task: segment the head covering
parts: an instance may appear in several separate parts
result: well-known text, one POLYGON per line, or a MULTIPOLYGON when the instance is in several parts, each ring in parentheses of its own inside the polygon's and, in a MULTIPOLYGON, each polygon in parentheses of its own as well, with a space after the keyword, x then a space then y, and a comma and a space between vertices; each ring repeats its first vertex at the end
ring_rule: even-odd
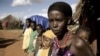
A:
POLYGON ((48 9, 48 13, 53 10, 55 10, 59 11, 65 15, 65 16, 70 17, 72 16, 72 9, 70 5, 68 3, 59 1, 60 2, 56 2, 51 5, 50 6, 48 9))
POLYGON ((43 33, 43 37, 44 36, 48 38, 52 39, 57 36, 51 31, 53 30, 47 30, 47 31, 43 33))

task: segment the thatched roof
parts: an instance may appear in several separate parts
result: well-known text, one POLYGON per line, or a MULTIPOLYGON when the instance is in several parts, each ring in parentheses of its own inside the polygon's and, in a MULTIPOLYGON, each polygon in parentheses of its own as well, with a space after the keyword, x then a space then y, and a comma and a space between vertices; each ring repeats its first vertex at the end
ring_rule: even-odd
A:
POLYGON ((0 21, 2 21, 1 25, 2 23, 2 28, 5 29, 11 29, 20 28, 21 26, 22 21, 19 19, 18 19, 15 17, 11 15, 9 15, 7 16, 0 21))
POLYGON ((81 18, 87 18, 92 17, 93 18, 98 16, 96 16, 97 12, 96 14, 96 8, 95 10, 96 6, 96 1, 94 0, 79 0, 78 5, 77 3, 76 11, 73 15, 73 19, 81 19, 79 18, 83 19, 81 18))
POLYGON ((9 15, 7 16, 1 20, 3 21, 1 22, 6 21, 12 23, 17 21, 17 18, 11 15, 9 15))

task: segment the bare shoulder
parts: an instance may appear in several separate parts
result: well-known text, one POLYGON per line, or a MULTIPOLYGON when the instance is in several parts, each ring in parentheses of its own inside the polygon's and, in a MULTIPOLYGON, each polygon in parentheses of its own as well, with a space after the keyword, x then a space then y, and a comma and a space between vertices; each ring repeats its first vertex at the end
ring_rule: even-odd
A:
POLYGON ((72 39, 71 51, 77 56, 94 56, 93 52, 87 42, 86 42, 82 39, 75 35, 71 36, 74 38, 72 38, 73 40, 72 39))
POLYGON ((86 45, 88 48, 89 45, 82 39, 75 35, 71 36, 73 37, 73 42, 72 42, 75 47, 78 48, 84 48, 86 45))

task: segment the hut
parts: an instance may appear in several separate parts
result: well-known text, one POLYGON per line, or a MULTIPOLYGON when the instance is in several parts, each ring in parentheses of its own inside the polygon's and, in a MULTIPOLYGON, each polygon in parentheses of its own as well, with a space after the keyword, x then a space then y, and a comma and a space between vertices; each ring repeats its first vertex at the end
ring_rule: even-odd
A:
POLYGON ((2 19, 2 28, 5 29, 14 29, 18 27, 20 23, 20 21, 15 17, 11 15, 10 15, 6 16, 6 17, 2 19))

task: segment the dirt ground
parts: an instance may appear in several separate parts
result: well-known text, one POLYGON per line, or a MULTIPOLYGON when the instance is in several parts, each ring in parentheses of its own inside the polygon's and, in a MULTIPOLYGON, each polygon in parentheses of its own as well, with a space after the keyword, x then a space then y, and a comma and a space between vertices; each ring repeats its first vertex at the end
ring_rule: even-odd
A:
POLYGON ((21 35, 22 34, 22 30, 0 30, 0 56, 24 56, 24 53, 22 49, 22 41, 23 37, 19 35, 21 35))

